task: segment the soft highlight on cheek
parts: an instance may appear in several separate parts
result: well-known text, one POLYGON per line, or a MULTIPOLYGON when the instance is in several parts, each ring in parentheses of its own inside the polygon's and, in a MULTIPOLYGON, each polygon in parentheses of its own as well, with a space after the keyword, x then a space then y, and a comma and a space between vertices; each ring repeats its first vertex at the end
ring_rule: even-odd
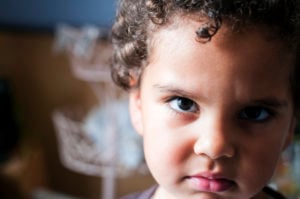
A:
POLYGON ((158 39, 152 49, 150 61, 144 71, 141 86, 141 107, 145 156, 151 172, 162 189, 172 196, 192 199, 215 196, 221 198, 250 198, 258 193, 268 182, 272 175, 281 152, 280 146, 284 144, 285 135, 290 118, 290 100, 287 96, 287 83, 277 58, 277 52, 270 50, 270 44, 262 38, 260 30, 225 39, 216 35, 211 42, 204 44, 197 43, 194 39, 195 29, 199 24, 186 23, 179 29, 169 30, 157 35, 158 39), (212 194, 204 192, 199 193, 195 187, 189 185, 185 179, 196 175, 206 178, 224 178, 233 183, 233 188, 223 193, 216 192, 212 194), (257 117, 249 112, 241 117, 240 113, 253 107, 274 110, 277 114, 274 118, 272 114, 268 115, 268 119, 257 117), (189 99, 197 105, 197 111, 188 103, 181 107, 172 100, 180 98, 189 99))

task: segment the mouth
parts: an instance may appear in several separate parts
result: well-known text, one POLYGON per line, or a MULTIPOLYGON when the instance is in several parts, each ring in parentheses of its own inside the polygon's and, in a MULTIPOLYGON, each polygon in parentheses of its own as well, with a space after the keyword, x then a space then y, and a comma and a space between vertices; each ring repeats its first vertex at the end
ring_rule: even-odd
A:
POLYGON ((226 191, 230 189, 237 184, 232 180, 226 178, 220 175, 214 174, 204 173, 197 175, 189 176, 185 178, 188 182, 192 189, 197 190, 195 191, 212 192, 216 192, 214 193, 222 192, 226 191))

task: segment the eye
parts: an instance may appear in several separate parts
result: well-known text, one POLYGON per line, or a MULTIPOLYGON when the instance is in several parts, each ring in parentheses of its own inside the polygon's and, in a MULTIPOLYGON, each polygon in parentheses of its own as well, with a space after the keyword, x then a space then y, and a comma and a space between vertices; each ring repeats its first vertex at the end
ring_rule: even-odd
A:
POLYGON ((252 106, 254 107, 247 107, 242 110, 239 114, 239 118, 245 120, 249 120, 257 122, 261 122, 265 121, 270 118, 272 114, 270 110, 266 108, 257 106, 252 106))
POLYGON ((190 112, 194 113, 197 112, 198 108, 195 102, 187 98, 181 97, 175 97, 170 100, 169 99, 169 104, 171 108, 178 112, 190 112))

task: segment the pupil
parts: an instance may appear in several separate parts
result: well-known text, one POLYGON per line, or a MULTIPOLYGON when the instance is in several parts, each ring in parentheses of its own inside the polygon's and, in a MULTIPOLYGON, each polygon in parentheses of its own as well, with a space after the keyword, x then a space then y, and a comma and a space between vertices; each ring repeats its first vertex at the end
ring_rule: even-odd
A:
POLYGON ((182 98, 179 98, 178 101, 178 106, 183 110, 189 110, 193 104, 194 103, 190 100, 182 98))
POLYGON ((261 113, 261 109, 259 108, 251 107, 253 108, 248 108, 245 110, 245 114, 250 118, 255 118, 259 117, 260 113, 261 113))

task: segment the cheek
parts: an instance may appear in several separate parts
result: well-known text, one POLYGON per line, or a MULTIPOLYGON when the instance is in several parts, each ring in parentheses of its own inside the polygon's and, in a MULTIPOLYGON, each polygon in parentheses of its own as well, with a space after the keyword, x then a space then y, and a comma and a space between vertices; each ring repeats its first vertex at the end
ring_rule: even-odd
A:
POLYGON ((273 129, 273 132, 271 131, 266 134, 268 136, 264 136, 257 139, 250 140, 251 144, 250 145, 248 139, 248 144, 243 144, 244 148, 241 149, 241 166, 239 172, 239 176, 242 181, 244 181, 245 187, 249 186, 250 187, 255 188, 254 185, 258 186, 264 186, 270 179, 272 177, 278 163, 278 161, 281 155, 282 150, 285 137, 284 131, 279 132, 273 129))
POLYGON ((253 145, 254 148, 255 146, 255 150, 253 150, 247 154, 246 152, 245 155, 245 159, 244 166, 245 170, 254 171, 260 171, 260 172, 263 176, 264 174, 268 175, 273 172, 274 168, 275 168, 281 153, 280 152, 277 147, 275 147, 267 143, 264 145, 253 145))
POLYGON ((240 165, 242 169, 242 174, 240 175, 239 176, 241 184, 241 189, 244 189, 246 193, 247 192, 252 193, 256 193, 260 191, 262 187, 266 186, 272 177, 276 168, 276 167, 278 160, 278 153, 277 155, 273 155, 268 153, 263 153, 259 152, 256 154, 252 154, 255 156, 251 158, 248 158, 252 160, 251 162, 243 162, 245 163, 240 165))
MULTIPOLYGON (((171 143, 169 139, 168 139, 164 136, 156 136, 158 135, 152 136, 147 136, 145 133, 144 138, 144 149, 146 161, 149 168, 153 176, 159 184, 163 185, 167 184, 171 184, 174 180, 174 176, 178 171, 178 167, 179 163, 176 159, 176 148, 173 147, 173 143, 171 143)), ((163 134, 164 132, 157 131, 153 134, 161 133, 163 134)), ((152 130, 156 130, 158 129, 154 129, 152 130)))
POLYGON ((162 113, 158 119, 158 116, 151 118, 147 118, 148 122, 147 125, 144 125, 144 144, 146 160, 154 176, 158 177, 167 175, 169 176, 165 179, 169 179, 183 171, 183 167, 184 163, 188 156, 191 152, 190 149, 192 145, 184 138, 184 132, 182 129, 174 128, 166 120, 162 119, 163 116, 162 113), (148 121, 153 121, 151 123, 148 121))
POLYGON ((148 155, 152 159, 160 162, 166 164, 178 164, 181 158, 182 160, 182 155, 185 150, 183 146, 182 140, 179 140, 179 135, 173 130, 169 128, 164 124, 159 124, 159 120, 154 124, 153 122, 153 124, 150 128, 148 127, 144 128, 145 131, 147 131, 144 135, 144 144, 146 156, 148 155))
POLYGON ((240 146, 244 146, 245 152, 251 156, 254 161, 265 162, 273 162, 277 160, 281 155, 281 154, 284 149, 286 143, 289 138, 290 130, 290 120, 283 118, 284 119, 274 121, 271 123, 272 125, 267 126, 264 128, 254 129, 252 133, 253 133, 253 137, 244 137, 244 143, 240 146))

